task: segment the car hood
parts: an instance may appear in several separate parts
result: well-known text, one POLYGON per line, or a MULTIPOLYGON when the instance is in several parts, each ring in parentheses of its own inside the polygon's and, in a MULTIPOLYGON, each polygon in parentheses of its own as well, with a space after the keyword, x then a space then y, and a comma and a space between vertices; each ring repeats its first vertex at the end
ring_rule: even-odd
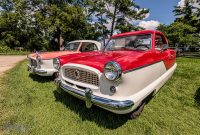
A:
POLYGON ((144 58, 144 54, 146 58, 147 56, 148 58, 148 53, 144 51, 109 51, 105 52, 99 51, 101 52, 94 52, 84 53, 72 55, 58 57, 60 58, 61 65, 68 63, 80 64, 92 67, 97 69, 101 72, 103 72, 104 66, 107 62, 112 61, 118 62, 122 69, 122 71, 128 70, 132 68, 136 68, 143 65, 147 62, 144 58))
MULTIPOLYGON (((79 53, 75 51, 56 51, 54 52, 43 52, 38 54, 41 58, 42 59, 52 59, 60 56, 65 55, 76 53, 79 53)), ((37 57, 37 53, 31 53, 33 54, 29 54, 28 57, 32 58, 36 58, 37 57)))

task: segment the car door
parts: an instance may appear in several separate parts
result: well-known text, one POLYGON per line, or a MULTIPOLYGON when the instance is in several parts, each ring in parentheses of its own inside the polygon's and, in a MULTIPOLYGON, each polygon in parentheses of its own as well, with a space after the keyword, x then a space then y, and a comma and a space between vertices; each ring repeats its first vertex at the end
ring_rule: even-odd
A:
POLYGON ((155 48, 157 56, 161 61, 163 61, 167 70, 173 66, 174 62, 176 56, 175 51, 172 50, 167 48, 168 49, 162 49, 164 48, 167 43, 168 45, 168 43, 165 37, 163 36, 165 35, 159 34, 157 33, 155 36, 155 48))

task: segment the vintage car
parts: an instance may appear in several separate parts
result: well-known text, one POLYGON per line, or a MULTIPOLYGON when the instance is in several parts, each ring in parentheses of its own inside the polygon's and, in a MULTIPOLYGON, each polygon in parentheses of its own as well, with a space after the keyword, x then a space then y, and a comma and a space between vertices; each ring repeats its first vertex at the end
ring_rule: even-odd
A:
POLYGON ((140 114, 149 98, 156 94, 158 91, 172 75, 177 67, 176 60, 176 55, 175 51, 168 48, 168 42, 165 36, 161 32, 152 30, 142 30, 144 31, 139 31, 124 33, 112 36, 104 50, 95 52, 90 52, 82 54, 74 54, 66 56, 62 56, 54 59, 54 68, 60 69, 58 78, 55 79, 55 83, 63 90, 76 97, 86 101, 86 107, 90 108, 93 104, 112 112, 119 114, 131 113, 131 117, 134 118, 140 114))
POLYGON ((74 53, 79 53, 91 51, 97 51, 101 49, 102 48, 101 43, 97 42, 98 41, 88 40, 78 40, 70 42, 65 46, 65 47, 63 51, 50 52, 36 53, 31 54, 27 56, 27 57, 29 61, 28 67, 28 71, 30 71, 37 74, 41 76, 53 76, 58 70, 53 67, 53 58, 60 57, 58 56, 66 55, 74 53))

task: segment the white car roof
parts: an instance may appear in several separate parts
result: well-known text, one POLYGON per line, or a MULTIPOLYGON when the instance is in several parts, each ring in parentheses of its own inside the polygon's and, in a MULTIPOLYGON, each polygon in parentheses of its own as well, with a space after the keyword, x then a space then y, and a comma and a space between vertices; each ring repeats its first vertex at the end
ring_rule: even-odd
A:
POLYGON ((93 40, 74 40, 76 41, 72 41, 68 43, 81 42, 90 42, 96 44, 99 50, 103 49, 102 48, 102 44, 100 42, 93 40))

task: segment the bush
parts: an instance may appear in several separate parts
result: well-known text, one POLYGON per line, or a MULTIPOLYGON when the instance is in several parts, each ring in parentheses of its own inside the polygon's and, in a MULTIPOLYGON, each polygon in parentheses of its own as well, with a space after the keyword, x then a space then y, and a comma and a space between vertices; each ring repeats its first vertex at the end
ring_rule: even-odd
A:
POLYGON ((30 53, 31 52, 25 51, 19 51, 13 50, 7 46, 3 45, 0 43, 0 54, 1 54, 5 55, 3 54, 10 55, 26 55, 30 53))
POLYGON ((4 45, 0 44, 0 53, 8 53, 12 51, 10 48, 4 45))

